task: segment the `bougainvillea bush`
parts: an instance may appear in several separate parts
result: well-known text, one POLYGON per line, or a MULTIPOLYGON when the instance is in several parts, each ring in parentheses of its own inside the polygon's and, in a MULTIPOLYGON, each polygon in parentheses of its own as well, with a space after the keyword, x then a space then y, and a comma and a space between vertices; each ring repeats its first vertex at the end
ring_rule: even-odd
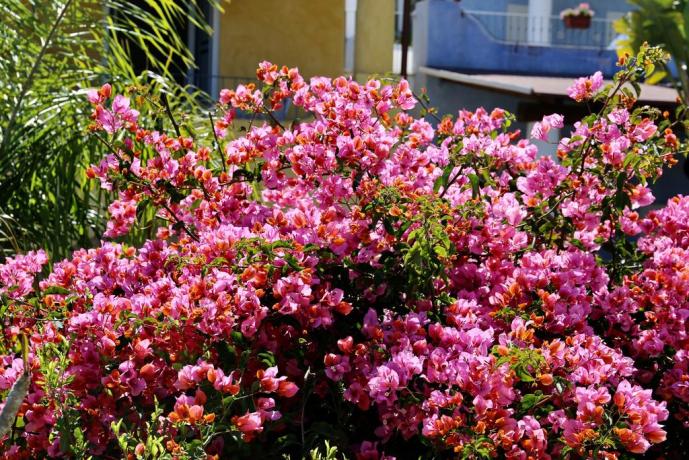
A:
POLYGON ((136 123, 145 97, 115 95, 108 84, 88 96, 94 107, 92 133, 112 152, 88 173, 114 194, 105 240, 98 248, 81 250, 47 270, 47 256, 41 250, 11 257, 0 268, 3 316, 0 384, 9 424, 0 445, 4 458, 84 457, 103 458, 268 458, 345 455, 357 459, 404 458, 685 458, 689 410, 689 197, 673 197, 665 207, 643 210, 655 200, 648 187, 685 149, 677 138, 684 108, 673 114, 635 105, 639 81, 662 56, 659 50, 645 47, 639 56, 623 59, 617 77, 606 87, 599 74, 575 81, 569 95, 595 110, 579 122, 551 114, 537 124, 530 136, 545 139, 549 130, 573 123, 574 131, 558 143, 557 159, 538 155, 536 147, 510 127, 513 117, 502 110, 466 112, 438 120, 420 107, 407 82, 371 80, 361 85, 345 77, 303 79, 297 71, 262 62, 257 72, 262 88, 249 85, 222 91, 208 134, 171 117, 169 133, 136 123), (137 248, 119 242, 151 209, 157 217, 146 221, 154 236, 137 248), (285 125, 271 114, 288 100, 306 116, 285 125), (244 132, 233 128, 238 111, 251 118, 244 132))

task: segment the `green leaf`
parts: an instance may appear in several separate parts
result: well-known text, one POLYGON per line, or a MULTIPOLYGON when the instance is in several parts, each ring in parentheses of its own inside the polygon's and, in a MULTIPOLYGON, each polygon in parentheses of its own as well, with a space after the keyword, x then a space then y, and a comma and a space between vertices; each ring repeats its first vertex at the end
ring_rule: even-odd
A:
POLYGON ((394 227, 392 223, 389 218, 385 218, 381 220, 383 221, 382 222, 386 232, 391 235, 395 235, 396 233, 394 227))
POLYGON ((448 256, 448 251, 443 246, 437 245, 435 246, 434 247, 434 252, 439 256, 445 258, 448 256))
POLYGON ((441 176, 436 179, 433 189, 435 193, 438 193, 441 188, 444 189, 446 188, 451 174, 455 167, 452 163, 445 167, 441 176))
POLYGON ((284 248, 291 249, 295 246, 293 244, 291 241, 279 240, 272 243, 272 249, 284 248))
POLYGON ((272 352, 266 351, 267 352, 262 352, 258 354, 259 359, 265 364, 269 367, 275 366, 276 362, 275 357, 272 352))
POLYGON ((527 383, 535 381, 535 378, 522 366, 517 366, 514 370, 517 377, 523 382, 527 383))
POLYGON ((8 394, 1 412, 0 413, 0 437, 3 437, 11 431, 14 421, 21 406, 21 404, 28 392, 31 379, 28 372, 24 372, 15 382, 11 388, 8 394))
POLYGON ((523 396, 520 402, 520 409, 525 412, 531 409, 545 400, 549 397, 545 395, 539 390, 532 394, 527 394, 523 396))
POLYGON ((627 169, 626 168, 631 165, 638 161, 639 157, 636 153, 632 152, 631 152, 627 154, 623 163, 623 168, 627 169))
POLYGON ((45 295, 67 295, 71 293, 72 292, 68 289, 60 286, 57 286, 53 285, 48 287, 41 292, 45 295))
POLYGON ((288 265, 290 267, 296 271, 300 271, 303 269, 302 268, 299 264, 298 260, 291 254, 287 253, 281 257, 283 258, 288 265))
POLYGON ((635 92, 636 96, 636 98, 639 98, 641 94, 641 88, 640 84, 636 81, 631 81, 630 83, 632 86, 635 92))
POLYGON ((476 174, 471 174, 467 175, 470 181, 472 189, 472 198, 477 199, 480 195, 480 185, 479 178, 476 174))

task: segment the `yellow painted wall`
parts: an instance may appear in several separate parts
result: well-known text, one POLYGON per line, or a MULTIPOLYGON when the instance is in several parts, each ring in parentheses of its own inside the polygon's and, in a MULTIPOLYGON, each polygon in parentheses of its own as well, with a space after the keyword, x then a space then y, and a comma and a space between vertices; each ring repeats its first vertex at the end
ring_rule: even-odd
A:
POLYGON ((279 65, 299 68, 304 76, 322 75, 335 76, 342 73, 344 60, 344 8, 342 0, 232 0, 224 5, 225 12, 220 20, 219 71, 225 76, 255 77, 255 71, 260 61, 267 60, 279 65))
MULTIPOLYGON (((336 76, 343 73, 344 61, 344 0, 232 0, 223 4, 225 12, 220 19, 220 30, 219 71, 222 76, 254 77, 258 61, 267 60, 279 65, 297 66, 305 77, 317 75, 336 76)), ((358 0, 355 73, 360 80, 371 74, 389 72, 392 68, 392 51, 394 35, 394 0, 358 0)))
POLYGON ((355 71, 358 80, 365 79, 373 74, 383 74, 391 71, 393 55, 395 10, 395 0, 358 0, 356 40, 355 71))

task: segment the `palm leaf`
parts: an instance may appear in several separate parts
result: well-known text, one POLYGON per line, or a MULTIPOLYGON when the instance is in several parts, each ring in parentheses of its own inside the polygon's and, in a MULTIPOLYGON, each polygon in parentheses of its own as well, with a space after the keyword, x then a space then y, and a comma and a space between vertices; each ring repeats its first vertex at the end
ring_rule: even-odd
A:
MULTIPOLYGON (((644 43, 664 48, 673 58, 679 78, 678 82, 673 81, 678 91, 685 101, 689 101, 689 75, 686 67, 689 62, 689 0, 628 0, 637 8, 614 23, 615 30, 626 37, 618 43, 618 54, 635 55, 644 43)), ((647 83, 656 83, 665 78, 673 78, 672 73, 667 66, 659 66, 654 74, 649 76, 647 83)))
MULTIPOLYGON (((202 120, 205 98, 195 89, 178 83, 173 79, 194 66, 194 58, 178 31, 185 20, 210 34, 211 30, 203 17, 200 0, 3 0, 0 4, 1 25, 0 30, 0 84, 3 89, 0 100, 0 256, 36 247, 45 247, 54 259, 66 256, 73 248, 97 244, 103 228, 107 198, 94 182, 85 180, 85 169, 103 157, 104 148, 87 135, 90 111, 85 95, 87 89, 109 81, 120 93, 130 86, 149 86, 166 93, 176 102, 172 110, 188 112, 202 120), (146 70, 139 74, 132 61, 135 48, 145 58, 146 70)), ((212 7, 220 8, 220 0, 212 0, 212 7)), ((156 123, 166 125, 165 119, 156 118, 156 123)))

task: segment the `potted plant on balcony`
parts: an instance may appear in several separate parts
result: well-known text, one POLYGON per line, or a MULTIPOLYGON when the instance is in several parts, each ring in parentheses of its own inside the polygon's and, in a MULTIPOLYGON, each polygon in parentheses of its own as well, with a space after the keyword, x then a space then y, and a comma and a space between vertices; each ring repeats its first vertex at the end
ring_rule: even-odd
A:
POLYGON ((586 29, 590 27, 592 18, 595 13, 590 7, 589 3, 581 3, 575 8, 567 8, 560 13, 560 16, 567 28, 586 29))

